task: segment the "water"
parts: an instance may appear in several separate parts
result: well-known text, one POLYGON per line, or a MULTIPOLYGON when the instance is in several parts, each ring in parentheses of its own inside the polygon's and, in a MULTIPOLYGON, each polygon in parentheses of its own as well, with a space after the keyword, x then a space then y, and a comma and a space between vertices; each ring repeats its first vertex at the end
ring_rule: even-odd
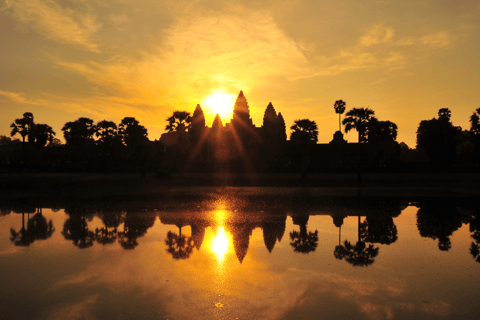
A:
POLYGON ((120 199, 91 202, 68 201, 38 206, 32 202, 2 203, 0 221, 0 319, 328 319, 475 319, 479 314, 480 259, 476 250, 480 241, 480 211, 473 201, 462 199, 427 199, 412 203, 407 199, 367 198, 312 198, 295 196, 269 197, 254 196, 240 197, 231 194, 224 197, 206 195, 198 198, 185 198, 180 195, 171 199, 120 199))

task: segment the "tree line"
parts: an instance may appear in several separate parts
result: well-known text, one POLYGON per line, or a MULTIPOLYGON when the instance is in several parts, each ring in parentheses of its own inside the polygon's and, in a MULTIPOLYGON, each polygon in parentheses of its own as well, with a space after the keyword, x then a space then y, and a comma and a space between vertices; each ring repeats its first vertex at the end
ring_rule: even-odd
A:
POLYGON ((166 120, 165 132, 158 141, 149 140, 147 129, 133 117, 124 117, 118 125, 112 121, 103 120, 96 123, 91 119, 83 117, 65 124, 62 128, 65 145, 60 142, 52 128, 46 124, 35 123, 33 113, 27 112, 11 124, 11 137, 0 136, 0 164, 13 166, 38 165, 48 168, 62 168, 67 170, 130 171, 150 171, 167 170, 180 172, 189 171, 264 171, 275 170, 284 171, 301 169, 304 176, 309 168, 340 166, 351 168, 365 166, 385 166, 403 163, 429 163, 433 165, 465 164, 478 166, 480 159, 480 107, 470 117, 471 128, 467 131, 451 123, 451 111, 447 108, 440 109, 437 118, 421 121, 417 130, 416 148, 412 149, 405 144, 396 142, 398 129, 396 124, 388 120, 378 120, 371 108, 353 108, 346 113, 343 122, 341 118, 346 109, 346 101, 336 100, 332 108, 339 116, 339 128, 330 144, 318 144, 318 127, 315 121, 306 118, 295 120, 290 127, 290 137, 288 141, 285 122, 281 112, 277 112, 271 103, 266 107, 261 128, 253 125, 248 104, 244 95, 241 91, 234 104, 232 121, 224 125, 220 116, 216 115, 211 127, 207 127, 202 107, 198 104, 193 113, 186 111, 175 111, 166 120), (354 129, 358 134, 358 144, 347 143, 343 138, 342 123, 346 134, 354 129), (54 151, 50 147, 61 147, 54 151))

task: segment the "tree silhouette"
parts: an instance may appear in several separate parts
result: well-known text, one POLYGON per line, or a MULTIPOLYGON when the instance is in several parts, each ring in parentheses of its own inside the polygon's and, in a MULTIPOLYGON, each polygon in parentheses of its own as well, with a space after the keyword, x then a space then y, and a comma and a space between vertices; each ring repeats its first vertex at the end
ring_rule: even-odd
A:
POLYGON ((105 225, 101 228, 96 228, 95 233, 97 242, 103 245, 110 244, 114 243, 116 241, 118 233, 118 227, 120 223, 124 220, 124 211, 117 211, 111 212, 107 211, 99 213, 100 218, 105 225))
POLYGON ((29 112, 25 112, 23 115, 23 118, 15 119, 13 123, 9 126, 12 128, 11 133, 12 138, 14 135, 19 134, 22 136, 22 142, 25 142, 25 137, 29 136, 31 133, 32 129, 34 125, 34 119, 33 114, 29 112))
POLYGON ((155 221, 156 217, 155 213, 152 211, 127 211, 125 218, 124 229, 123 231, 117 233, 119 242, 124 249, 134 249, 138 244, 137 239, 145 234, 150 227, 152 227, 155 221))
POLYGON ((334 105, 335 112, 338 114, 339 114, 339 130, 341 133, 341 114, 343 114, 345 110, 346 102, 345 102, 342 100, 337 100, 334 105))
POLYGON ((358 139, 359 143, 366 142, 366 137, 368 126, 370 122, 374 117, 374 111, 368 108, 354 108, 347 112, 343 122, 345 126, 345 132, 347 133, 353 129, 355 129, 358 133, 358 139))
POLYGON ((362 226, 359 214, 358 219, 358 239, 355 245, 353 245, 348 241, 346 240, 343 245, 339 245, 335 247, 334 254, 335 258, 340 260, 345 259, 349 263, 354 266, 368 266, 374 263, 374 258, 379 254, 379 248, 376 248, 371 244, 367 246, 366 245, 362 238, 365 238, 365 230, 362 226))
MULTIPOLYGON (((31 232, 28 231, 28 225, 27 223, 27 228, 25 228, 25 210, 22 206, 22 227, 18 232, 14 230, 16 229, 11 228, 10 233, 11 231, 11 235, 10 239, 14 244, 16 246, 29 246, 35 240, 31 232)), ((27 210, 27 214, 31 212, 27 210)))
POLYGON ((169 123, 165 126, 165 130, 175 136, 176 144, 174 148, 174 160, 176 163, 180 176, 183 176, 183 168, 185 164, 185 155, 189 145, 190 141, 187 133, 190 128, 192 119, 189 112, 183 111, 174 111, 172 115, 165 120, 169 123))
POLYGON ((451 112, 446 108, 438 110, 439 117, 438 119, 424 120, 421 121, 417 130, 417 149, 422 149, 432 163, 441 163, 446 164, 451 163, 455 160, 456 154, 456 138, 461 132, 461 128, 453 126, 453 125, 450 121, 450 116, 451 112))
POLYGON ((318 140, 318 127, 315 121, 312 121, 308 119, 303 119, 299 120, 295 120, 293 125, 290 128, 292 131, 290 138, 291 141, 298 142, 303 144, 310 143, 316 143, 318 140))
POLYGON ((308 119, 302 119, 300 120, 295 120, 293 125, 289 128, 292 130, 290 138, 292 142, 301 146, 301 158, 302 156, 301 165, 302 171, 301 175, 302 179, 307 177, 307 145, 316 143, 318 139, 318 128, 315 122, 308 119))
POLYGON ((43 217, 41 208, 38 208, 37 213, 33 217, 29 219, 28 224, 28 231, 31 235, 34 240, 44 240, 52 236, 52 235, 55 230, 51 219, 48 223, 45 217, 43 217))
POLYGON ((318 230, 315 230, 315 232, 311 232, 307 231, 307 225, 309 217, 308 215, 298 215, 292 216, 293 223, 300 226, 300 231, 292 231, 290 234, 291 243, 289 244, 295 249, 293 251, 307 254, 315 251, 318 245, 318 230))
POLYGON ((122 140, 126 146, 133 150, 136 146, 140 144, 148 141, 148 134, 147 130, 144 126, 140 125, 138 120, 133 117, 126 117, 121 120, 119 127, 119 135, 121 136, 122 140))
POLYGON ((457 230, 458 230, 467 219, 461 213, 457 211, 455 204, 447 203, 428 203, 420 205, 420 207, 417 213, 417 225, 419 232, 422 237, 428 237, 435 240, 438 239, 438 246, 441 251, 448 251, 451 247, 450 236, 457 230))
POLYGON ((366 140, 370 143, 385 143, 392 142, 396 140, 397 134, 398 129, 396 124, 390 121, 380 121, 373 117, 369 122, 367 128, 366 140))
POLYGON ((66 240, 70 240, 73 241, 74 245, 82 249, 91 247, 94 243, 95 237, 96 239, 94 231, 89 230, 88 225, 86 213, 82 213, 80 214, 76 213, 72 213, 69 218, 65 222, 63 228, 62 234, 66 240))
POLYGON ((194 241, 191 237, 187 237, 181 233, 181 227, 179 227, 179 234, 174 233, 170 231, 167 233, 167 237, 165 241, 167 247, 167 252, 170 253, 175 260, 182 259, 188 259, 192 253, 195 245, 194 241))
POLYGON ((343 246, 337 246, 334 253, 335 258, 340 260, 345 259, 349 263, 354 266, 361 266, 363 267, 368 266, 374 263, 374 258, 379 254, 379 248, 376 248, 371 244, 366 247, 365 242, 359 241, 353 246, 349 241, 346 240, 343 246))
POLYGON ((397 229, 393 221, 393 218, 386 215, 371 215, 366 218, 363 223, 360 224, 360 231, 362 240, 366 242, 384 244, 388 245, 395 242, 398 238, 397 233, 398 235, 397 229))
POLYGON ((470 254, 472 255, 476 262, 480 263, 480 212, 477 206, 474 213, 470 218, 469 224, 469 228, 471 233, 471 237, 475 240, 471 242, 470 250, 470 254))
POLYGON ((120 139, 119 138, 117 125, 112 121, 103 120, 103 121, 98 122, 96 126, 97 130, 95 134, 98 139, 97 143, 104 146, 108 146, 118 143, 120 139))
POLYGON ((447 108, 440 108, 438 112, 439 120, 440 120, 444 121, 449 122, 451 117, 451 111, 447 108))
POLYGON ((361 144, 366 141, 366 135, 369 122, 373 119, 374 111, 368 108, 354 108, 347 112, 343 122, 345 126, 345 132, 347 133, 353 129, 357 130, 358 134, 358 147, 359 152, 358 161, 358 166, 357 183, 361 183, 361 155, 362 151, 361 144))
POLYGON ((183 133, 187 131, 190 127, 192 119, 189 112, 183 111, 174 111, 172 116, 168 117, 166 120, 168 123, 164 129, 168 132, 178 132, 183 133))
POLYGON ((470 132, 476 135, 479 134, 480 134, 480 108, 477 108, 470 118, 471 128, 470 127, 470 132))
POLYGON ((67 145, 78 146, 82 146, 94 143, 94 137, 97 131, 97 128, 94 124, 93 120, 85 117, 81 117, 73 122, 68 122, 63 126, 62 131, 63 131, 65 140, 67 145))
POLYGON ((45 124, 34 124, 32 128, 30 137, 29 142, 33 144, 35 146, 40 148, 44 147, 47 143, 47 142, 52 143, 55 135, 55 133, 53 130, 49 125, 45 124))

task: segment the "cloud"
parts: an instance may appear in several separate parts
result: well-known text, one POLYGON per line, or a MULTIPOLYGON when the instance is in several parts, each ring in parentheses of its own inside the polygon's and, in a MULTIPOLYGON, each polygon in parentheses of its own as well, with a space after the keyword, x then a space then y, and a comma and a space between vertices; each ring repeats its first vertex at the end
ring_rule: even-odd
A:
POLYGON ((90 13, 86 2, 77 2, 75 6, 67 7, 65 2, 61 5, 53 0, 6 0, 6 6, 1 11, 10 12, 15 19, 21 24, 29 26, 36 32, 51 40, 62 43, 79 45, 88 51, 99 52, 98 45, 94 42, 93 37, 100 27, 96 20, 94 15, 90 13))
POLYGON ((29 101, 24 97, 24 93, 20 93, 5 91, 0 90, 0 97, 3 97, 8 100, 11 101, 19 103, 30 104, 36 105, 39 103, 34 101, 29 101))
POLYGON ((13 92, 4 91, 0 90, 0 96, 12 101, 21 103, 25 103, 26 101, 25 97, 23 97, 23 92, 22 94, 13 92))
POLYGON ((71 61, 50 54, 46 55, 57 65, 68 71, 84 76, 88 81, 96 86, 98 91, 106 93, 100 97, 106 102, 112 101, 141 109, 156 108, 178 108, 183 106, 191 108, 213 89, 222 87, 231 92, 236 92, 241 89, 246 90, 266 84, 279 77, 293 77, 304 72, 308 62, 299 46, 282 32, 268 14, 251 12, 247 13, 241 11, 234 14, 200 15, 187 14, 177 18, 176 22, 163 32, 162 41, 153 52, 142 52, 141 59, 134 59, 127 56, 116 56, 104 62, 90 61, 83 62, 71 61))
POLYGON ((377 24, 370 28, 365 35, 361 37, 359 41, 360 45, 368 47, 369 46, 377 44, 390 42, 394 36, 395 33, 393 27, 386 27, 382 24, 377 24))
POLYGON ((436 33, 427 35, 421 38, 422 43, 426 45, 428 45, 432 47, 440 48, 449 46, 451 43, 451 37, 448 32, 444 31, 443 31, 436 33))

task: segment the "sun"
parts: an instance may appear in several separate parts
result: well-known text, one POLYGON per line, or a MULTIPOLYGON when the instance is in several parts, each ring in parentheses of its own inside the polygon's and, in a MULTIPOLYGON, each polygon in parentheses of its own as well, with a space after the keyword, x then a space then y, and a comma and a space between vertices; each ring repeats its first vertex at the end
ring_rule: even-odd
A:
POLYGON ((203 99, 202 104, 209 112, 212 116, 212 121, 214 116, 218 113, 221 118, 223 123, 229 121, 232 116, 233 108, 235 102, 236 96, 233 94, 226 93, 222 91, 216 91, 203 99))

